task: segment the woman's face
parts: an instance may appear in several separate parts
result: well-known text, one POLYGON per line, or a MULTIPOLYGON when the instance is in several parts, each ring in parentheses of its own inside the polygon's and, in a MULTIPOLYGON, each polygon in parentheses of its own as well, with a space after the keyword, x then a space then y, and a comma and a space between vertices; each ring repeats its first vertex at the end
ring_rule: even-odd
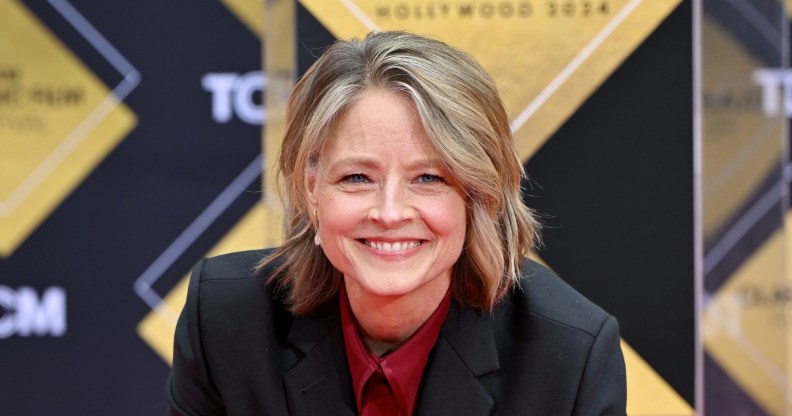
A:
POLYGON ((349 294, 384 296, 422 296, 446 290, 450 284, 452 267, 459 257, 464 244, 466 228, 466 208, 461 192, 447 180, 450 176, 433 150, 412 104, 397 94, 388 91, 372 90, 365 93, 335 124, 314 176, 309 175, 308 184, 311 203, 316 210, 322 249, 333 265, 343 273, 349 294))

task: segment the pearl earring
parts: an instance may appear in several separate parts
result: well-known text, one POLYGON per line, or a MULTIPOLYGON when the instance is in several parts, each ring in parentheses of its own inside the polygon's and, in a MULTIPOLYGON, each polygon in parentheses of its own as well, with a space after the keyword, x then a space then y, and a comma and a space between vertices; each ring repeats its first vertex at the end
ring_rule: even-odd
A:
MULTIPOLYGON (((314 237, 314 244, 317 246, 321 245, 321 240, 319 234, 318 236, 318 231, 317 229, 317 233, 314 237)), ((313 211, 313 218, 316 219, 317 217, 317 211, 315 208, 313 211)))

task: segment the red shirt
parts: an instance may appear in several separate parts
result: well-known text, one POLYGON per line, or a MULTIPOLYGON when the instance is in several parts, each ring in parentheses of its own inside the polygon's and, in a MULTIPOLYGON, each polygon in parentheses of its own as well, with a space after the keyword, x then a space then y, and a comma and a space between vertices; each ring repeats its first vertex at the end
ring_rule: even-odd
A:
POLYGON ((430 352, 437 340, 441 326, 446 317, 450 303, 450 290, 445 296, 436 309, 424 324, 403 344, 397 349, 380 358, 369 352, 360 338, 344 285, 341 285, 340 296, 341 319, 347 356, 357 403, 358 416, 409 416, 413 413, 422 376, 430 352))

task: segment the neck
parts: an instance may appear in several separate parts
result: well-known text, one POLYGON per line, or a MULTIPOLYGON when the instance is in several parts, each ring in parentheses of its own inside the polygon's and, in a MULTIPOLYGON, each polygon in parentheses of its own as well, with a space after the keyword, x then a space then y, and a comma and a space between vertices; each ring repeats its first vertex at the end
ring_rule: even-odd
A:
POLYGON ((449 278, 437 278, 415 291, 404 295, 384 296, 375 295, 365 291, 351 279, 344 278, 351 309, 361 333, 361 339, 369 350, 380 357, 399 347, 413 335, 429 318, 436 309, 444 297, 450 285, 450 275, 449 278))

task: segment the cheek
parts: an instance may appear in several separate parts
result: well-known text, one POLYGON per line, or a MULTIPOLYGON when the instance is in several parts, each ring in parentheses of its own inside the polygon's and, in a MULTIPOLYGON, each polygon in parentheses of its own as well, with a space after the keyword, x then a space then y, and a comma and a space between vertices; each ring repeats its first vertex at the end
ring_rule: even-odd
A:
POLYGON ((318 206, 319 208, 320 232, 327 238, 335 238, 342 234, 352 231, 358 225, 361 214, 361 204, 349 198, 337 197, 330 195, 326 195, 320 197, 318 206))
POLYGON ((466 207, 463 200, 459 197, 455 195, 444 200, 440 203, 433 204, 431 208, 427 213, 427 217, 430 218, 427 222, 429 226, 437 234, 445 237, 451 239, 454 244, 463 245, 465 236, 467 219, 466 216, 466 207))

